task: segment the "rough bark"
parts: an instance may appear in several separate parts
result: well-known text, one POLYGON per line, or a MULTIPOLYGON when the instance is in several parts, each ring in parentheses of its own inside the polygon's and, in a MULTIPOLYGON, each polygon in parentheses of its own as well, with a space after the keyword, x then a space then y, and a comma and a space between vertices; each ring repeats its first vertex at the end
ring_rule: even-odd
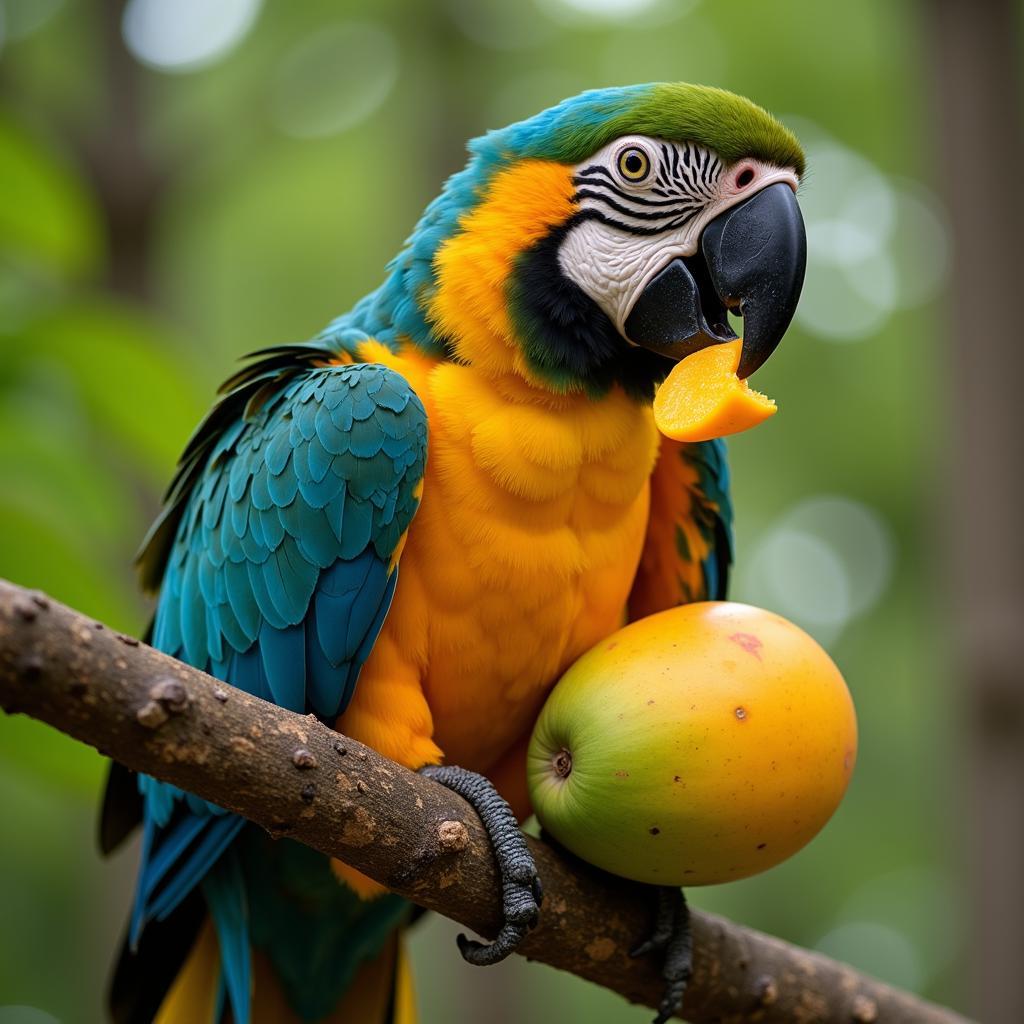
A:
MULTIPOLYGON (((489 846, 475 813, 461 798, 309 717, 293 714, 216 680, 38 594, 0 580, 0 708, 36 717, 131 767, 183 787, 251 819, 276 836, 287 836, 343 860, 420 905, 449 917, 484 935, 493 935, 499 924, 499 884, 489 846)), ((695 971, 684 1009, 692 1024, 757 1021, 766 1024, 911 1024, 964 1024, 965 1018, 866 977, 846 966, 710 914, 694 911, 695 971)), ((530 841, 546 893, 541 922, 521 946, 522 954, 603 985, 636 1002, 656 1007, 663 986, 651 959, 631 959, 626 952, 650 931, 653 902, 651 891, 592 869, 543 843, 530 841)))

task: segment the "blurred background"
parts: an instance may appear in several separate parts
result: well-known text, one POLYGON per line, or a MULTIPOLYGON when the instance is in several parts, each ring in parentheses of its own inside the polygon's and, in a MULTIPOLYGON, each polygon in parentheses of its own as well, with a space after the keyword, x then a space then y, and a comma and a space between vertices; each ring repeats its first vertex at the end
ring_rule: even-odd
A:
MULTIPOLYGON (((1024 946, 1006 919, 1024 915, 1019 675, 999 656, 983 671, 958 629, 966 597, 995 593, 1004 613, 980 616, 997 652, 1016 639, 1021 548, 996 539, 1019 515, 1019 459, 999 485, 999 460, 977 458, 976 435, 999 448, 1008 434, 990 423, 1001 381, 1017 377, 1019 332, 1007 317, 1020 258, 996 241, 1019 230, 1020 83, 1014 79, 1020 4, 866 0, 843 4, 687 0, 329 0, 0 0, 0 575, 43 590, 119 629, 139 634, 151 613, 136 588, 131 561, 187 436, 240 355, 268 344, 309 337, 371 287, 445 177, 462 165, 464 140, 594 86, 682 78, 746 93, 783 118, 805 142, 810 170, 801 194, 811 254, 804 296, 794 329, 758 378, 783 413, 732 443, 739 558, 732 595, 792 617, 826 645, 847 676, 860 714, 861 752, 850 795, 830 825, 803 853, 762 877, 689 893, 694 903, 847 961, 884 979, 992 1021, 1024 1021, 1017 973, 996 977, 997 947, 1017 959, 1024 946), (968 540, 959 511, 983 524, 968 540)), ((0 1024, 99 1023, 109 962, 128 908, 137 849, 104 863, 94 849, 94 819, 104 766, 100 756, 32 720, 0 717, 0 1024)), ((519 959, 485 972, 462 965, 447 921, 418 924, 412 944, 424 1021, 642 1022, 651 1015, 595 987, 519 959)))

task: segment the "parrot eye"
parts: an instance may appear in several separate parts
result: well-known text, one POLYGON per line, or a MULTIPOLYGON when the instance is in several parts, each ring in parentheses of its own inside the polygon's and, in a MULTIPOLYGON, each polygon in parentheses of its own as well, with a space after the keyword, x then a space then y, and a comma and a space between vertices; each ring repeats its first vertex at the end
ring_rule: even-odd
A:
POLYGON ((628 146, 621 151, 617 158, 617 168, 621 176, 628 182, 632 184, 637 184, 645 180, 650 173, 651 163, 649 156, 644 150, 636 146, 628 146))

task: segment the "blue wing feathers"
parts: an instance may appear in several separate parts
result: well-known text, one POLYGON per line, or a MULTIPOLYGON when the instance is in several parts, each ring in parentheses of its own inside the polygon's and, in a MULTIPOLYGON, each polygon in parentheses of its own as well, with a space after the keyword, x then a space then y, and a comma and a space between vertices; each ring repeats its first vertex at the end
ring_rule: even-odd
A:
POLYGON ((130 941, 135 944, 147 921, 165 919, 202 879, 205 873, 245 825, 244 820, 227 814, 201 816, 179 809, 167 826, 162 827, 147 817, 142 864, 138 878, 130 930, 130 941))
POLYGON ((309 472, 311 480, 315 483, 321 483, 330 471, 334 456, 324 445, 316 434, 307 442, 306 449, 309 472))
POLYGON ((733 512, 730 494, 730 481, 726 445, 722 438, 687 446, 687 457, 697 468, 700 479, 700 487, 712 510, 713 522, 708 525, 713 541, 709 554, 702 564, 705 581, 705 593, 710 600, 725 600, 727 596, 729 571, 733 557, 733 512))
POLYGON ((257 645, 253 644, 247 651, 235 654, 229 671, 232 684, 268 701, 272 700, 269 683, 266 673, 262 653, 257 645))
POLYGON ((374 558, 369 561, 368 571, 355 597, 346 630, 346 648, 354 652, 371 627, 376 617, 385 588, 388 574, 388 567, 378 559, 374 558))
POLYGON ((147 871, 140 876, 140 882, 145 896, 152 892, 183 853, 196 839, 207 826, 210 821, 192 816, 187 816, 182 819, 178 828, 168 830, 164 833, 163 840, 158 850, 152 851, 147 859, 147 871))
POLYGON ((248 1023, 250 1008, 250 976, 251 972, 247 899, 244 878, 236 855, 232 854, 221 859, 203 879, 203 891, 214 922, 221 959, 221 980, 231 1004, 235 1021, 248 1023))
POLYGON ((306 683, 307 698, 310 706, 316 714, 327 717, 331 708, 347 702, 348 674, 339 668, 339 663, 329 659, 319 640, 315 623, 307 620, 304 632, 306 683))
POLYGON ((296 712, 304 712, 306 708, 305 632, 307 627, 302 622, 285 630, 277 630, 265 625, 259 636, 258 647, 273 703, 296 712))
POLYGON ((356 500, 346 502, 344 526, 340 543, 341 557, 347 560, 355 559, 369 545, 373 529, 374 518, 372 505, 364 499, 360 501, 356 495, 356 500))
POLYGON ((349 663, 349 673, 345 689, 344 700, 346 704, 350 699, 356 683, 361 666, 368 656, 378 634, 389 609, 397 585, 398 573, 397 567, 387 579, 385 590, 378 607, 375 618, 366 631, 353 658, 349 663))
POLYGON ((255 518, 255 510, 250 506, 246 521, 245 531, 238 537, 243 557, 252 564, 262 564, 266 562, 269 553, 267 548, 262 543, 260 539, 252 528, 251 519, 255 518))
POLYGON ((318 409, 315 420, 315 428, 320 447, 326 452, 334 453, 342 450, 345 443, 344 435, 335 424, 331 408, 327 403, 327 396, 318 409))
POLYGON ((207 650, 209 662, 219 662, 223 660, 223 647, 225 634, 231 630, 223 613, 215 616, 213 605, 207 604, 205 608, 205 631, 207 639, 207 650))
POLYGON ((233 488, 229 489, 231 504, 229 508, 231 530, 235 538, 241 539, 246 535, 250 505, 242 500, 245 494, 244 486, 240 495, 236 498, 231 492, 233 488))
MULTIPOLYGON (((285 628, 288 624, 280 615, 271 599, 264 576, 262 564, 252 561, 246 561, 245 565, 250 585, 257 604, 261 621, 267 621, 276 628, 285 628)), ((255 640, 255 636, 251 639, 255 640)))
POLYGON ((279 478, 283 473, 293 452, 293 448, 287 433, 283 431, 278 431, 271 440, 264 452, 264 459, 273 479, 279 478))
MULTIPOLYGON (((153 532, 154 555, 166 558, 153 635, 155 646, 283 707, 332 719, 344 709, 388 611, 398 577, 390 559, 416 510, 426 454, 427 422, 421 403, 401 376, 377 364, 309 366, 273 391, 265 391, 292 348, 266 354, 274 373, 237 375, 235 385, 245 399, 245 420, 232 420, 220 406, 209 416, 206 429, 222 432, 215 442, 196 433, 173 489, 174 515, 153 532), (167 522, 178 525, 169 545, 166 536, 167 522)), ((174 787, 142 777, 146 827, 132 931, 136 937, 148 920, 167 916, 201 881, 220 939, 224 985, 238 1024, 248 1022, 249 951, 243 888, 234 855, 222 857, 243 828, 243 820, 174 787)))
POLYGON ((347 498, 347 484, 343 479, 338 494, 323 509, 328 524, 339 544, 344 536, 345 518, 345 506, 347 498))
MULTIPOLYGON (((241 643, 231 641, 236 650, 243 650, 258 632, 260 625, 259 608, 254 594, 249 584, 247 567, 237 563, 228 563, 223 568, 227 600, 227 604, 242 634, 241 643)), ((220 611, 224 614, 223 606, 220 611)))
MULTIPOLYGON (((161 921, 170 914, 203 878, 212 866, 245 826, 245 820, 232 816, 203 817, 204 826, 197 839, 186 851, 185 856, 177 861, 165 887, 160 888, 149 903, 148 916, 161 921)), ((196 802, 194 798, 187 803, 190 809, 195 808, 196 802)))
MULTIPOLYGON (((254 474, 250 489, 250 498, 253 509, 263 512, 273 507, 273 502, 267 485, 268 471, 265 464, 260 464, 254 474)), ((250 518, 254 515, 250 509, 250 518)))
MULTIPOLYGON (((232 512, 246 512, 248 506, 240 506, 241 500, 248 485, 251 473, 251 466, 244 459, 236 459, 232 462, 228 477, 229 485, 228 495, 231 501, 237 506, 232 508, 232 512)), ((235 527, 235 532, 240 533, 239 527, 235 527)))
POLYGON ((181 634, 186 660, 193 664, 205 663, 209 656, 206 631, 206 611, 199 588, 199 562, 190 558, 186 563, 182 584, 182 595, 180 605, 181 634))

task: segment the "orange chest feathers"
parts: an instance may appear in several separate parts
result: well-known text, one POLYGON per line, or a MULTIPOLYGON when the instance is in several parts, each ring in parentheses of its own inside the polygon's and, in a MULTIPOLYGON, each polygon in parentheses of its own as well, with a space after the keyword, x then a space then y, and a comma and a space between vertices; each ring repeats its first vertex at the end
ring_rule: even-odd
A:
MULTIPOLYGON (((620 625, 641 552, 648 520, 649 480, 659 444, 650 411, 616 390, 598 402, 583 396, 544 396, 517 378, 492 379, 469 366, 392 357, 388 361, 407 376, 426 406, 430 425, 428 461, 421 504, 402 554, 396 596, 378 643, 417 674, 429 705, 435 740, 448 761, 481 771, 528 729, 550 687, 577 656, 620 625)), ((371 684, 379 660, 372 655, 359 688, 371 684)))

